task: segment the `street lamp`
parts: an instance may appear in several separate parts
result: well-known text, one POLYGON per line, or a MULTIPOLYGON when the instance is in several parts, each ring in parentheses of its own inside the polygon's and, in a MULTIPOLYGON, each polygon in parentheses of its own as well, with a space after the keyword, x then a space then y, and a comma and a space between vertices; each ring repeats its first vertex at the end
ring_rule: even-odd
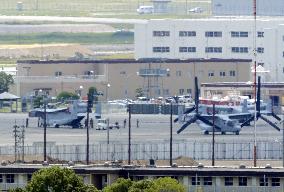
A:
POLYGON ((110 87, 111 86, 110 83, 107 83, 106 86, 106 100, 108 103, 108 90, 110 87))
POLYGON ((79 95, 80 99, 81 99, 83 87, 81 84, 79 87, 79 95))

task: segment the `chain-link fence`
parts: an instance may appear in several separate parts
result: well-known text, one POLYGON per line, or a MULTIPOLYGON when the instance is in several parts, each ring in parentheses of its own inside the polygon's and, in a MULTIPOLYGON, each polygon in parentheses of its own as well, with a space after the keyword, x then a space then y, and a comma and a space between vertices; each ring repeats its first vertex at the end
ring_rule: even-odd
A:
MULTIPOLYGON (((254 142, 220 142, 215 144, 215 160, 232 160, 253 159, 253 150, 254 142)), ((168 141, 163 142, 132 143, 131 148, 131 154, 132 160, 145 160, 149 159, 164 160, 168 160, 170 156, 170 146, 168 141)), ((208 142, 194 141, 173 142, 173 158, 177 158, 181 156, 189 157, 198 160, 210 160, 212 156, 212 143, 208 142)), ((90 160, 128 160, 128 143, 112 143, 108 144, 103 142, 90 145, 90 160)), ((47 155, 52 158, 61 160, 84 161, 86 158, 86 145, 57 145, 50 143, 52 144, 47 145, 47 155)), ((277 160, 282 159, 283 152, 282 147, 282 143, 271 141, 258 141, 257 146, 257 159, 272 159, 277 160)), ((38 144, 30 146, 25 146, 24 153, 25 151, 25 156, 30 156, 34 157, 33 161, 42 159, 43 149, 43 144, 38 144)), ((2 146, 0 149, 0 156, 14 156, 14 146, 2 146)))

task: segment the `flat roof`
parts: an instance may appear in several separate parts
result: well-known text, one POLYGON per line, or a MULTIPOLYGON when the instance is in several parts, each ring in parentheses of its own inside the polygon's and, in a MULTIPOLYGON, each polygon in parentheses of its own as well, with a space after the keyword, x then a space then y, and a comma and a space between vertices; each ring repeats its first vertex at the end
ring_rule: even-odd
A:
MULTIPOLYGON (((230 87, 228 88, 237 87, 245 87, 249 88, 253 86, 253 82, 250 82, 250 84, 247 82, 217 82, 215 83, 201 83, 201 87, 230 87)), ((264 88, 284 88, 284 82, 261 82, 261 87, 264 88)))
MULTIPOLYGON (((61 164, 57 166, 71 168, 78 174, 117 174, 120 176, 145 176, 149 175, 164 176, 196 176, 196 174, 199 176, 249 176, 263 176, 264 174, 268 177, 284 177, 284 167, 279 168, 251 167, 240 168, 238 167, 222 167, 214 166, 216 167, 208 166, 201 167, 195 166, 188 166, 170 167, 170 166, 152 167, 121 166, 116 165, 112 166, 96 165, 82 165, 68 166, 67 164, 63 165, 61 164)), ((11 173, 9 174, 25 173, 29 174, 34 172, 40 169, 49 167, 54 165, 45 166, 38 164, 11 164, 4 166, 0 166, 0 173, 11 173)))
POLYGON ((65 64, 63 63, 70 64, 92 64, 90 63, 98 64, 102 63, 103 64, 117 64, 142 63, 142 64, 147 63, 188 63, 199 62, 203 63, 208 62, 242 62, 246 63, 248 62, 252 62, 252 60, 250 59, 224 59, 214 58, 206 59, 202 58, 198 59, 188 59, 184 60, 180 59, 168 59, 146 58, 144 59, 137 59, 139 60, 131 59, 122 59, 102 60, 19 60, 18 59, 17 64, 65 64))

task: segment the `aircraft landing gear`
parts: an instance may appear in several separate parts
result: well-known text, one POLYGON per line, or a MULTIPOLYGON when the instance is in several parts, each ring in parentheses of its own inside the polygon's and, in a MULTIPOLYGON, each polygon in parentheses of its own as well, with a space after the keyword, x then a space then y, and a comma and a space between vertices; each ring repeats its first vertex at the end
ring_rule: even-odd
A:
POLYGON ((225 135, 227 133, 225 132, 221 132, 222 135, 225 135))
POLYGON ((204 131, 204 135, 208 135, 209 133, 209 131, 204 131))
POLYGON ((236 131, 235 134, 238 135, 239 135, 239 131, 236 131))

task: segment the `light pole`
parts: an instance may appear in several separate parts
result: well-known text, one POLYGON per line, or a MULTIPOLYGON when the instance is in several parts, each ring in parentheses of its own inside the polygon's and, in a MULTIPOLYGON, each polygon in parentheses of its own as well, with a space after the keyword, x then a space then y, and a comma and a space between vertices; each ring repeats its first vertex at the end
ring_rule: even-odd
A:
POLYGON ((81 85, 79 87, 79 96, 81 100, 82 96, 81 98, 82 95, 82 91, 84 87, 81 85))
POLYGON ((173 140, 172 136, 173 122, 172 118, 173 114, 173 105, 171 101, 170 106, 170 166, 174 165, 173 164, 172 159, 172 140, 173 140))
POLYGON ((282 161, 283 165, 282 165, 284 168, 284 108, 283 110, 281 106, 282 114, 282 130, 283 134, 282 143, 282 161))
POLYGON ((128 165, 132 164, 131 163, 131 113, 132 107, 131 109, 131 104, 128 104, 129 115, 128 120, 128 129, 129 127, 128 134, 128 165))
POLYGON ((106 86, 106 102, 108 102, 108 90, 110 87, 111 86, 110 83, 107 83, 106 86))
MULTIPOLYGON (((47 159, 46 156, 47 158, 46 151, 46 133, 47 125, 46 121, 47 117, 46 108, 46 103, 47 101, 46 96, 44 93, 43 95, 44 111, 44 121, 43 125, 44 129, 44 161, 48 160, 47 159)), ((43 93, 42 89, 41 89, 38 91, 42 94, 43 93)))
POLYGON ((256 133, 256 129, 257 113, 257 100, 256 96, 257 98, 256 85, 257 87, 256 82, 257 73, 267 73, 271 72, 269 70, 265 70, 261 65, 257 66, 256 65, 256 61, 255 59, 255 64, 253 68, 252 66, 251 72, 254 73, 254 102, 255 100, 254 107, 254 149, 253 153, 254 163, 254 167, 256 167, 257 163, 257 148, 256 133))

